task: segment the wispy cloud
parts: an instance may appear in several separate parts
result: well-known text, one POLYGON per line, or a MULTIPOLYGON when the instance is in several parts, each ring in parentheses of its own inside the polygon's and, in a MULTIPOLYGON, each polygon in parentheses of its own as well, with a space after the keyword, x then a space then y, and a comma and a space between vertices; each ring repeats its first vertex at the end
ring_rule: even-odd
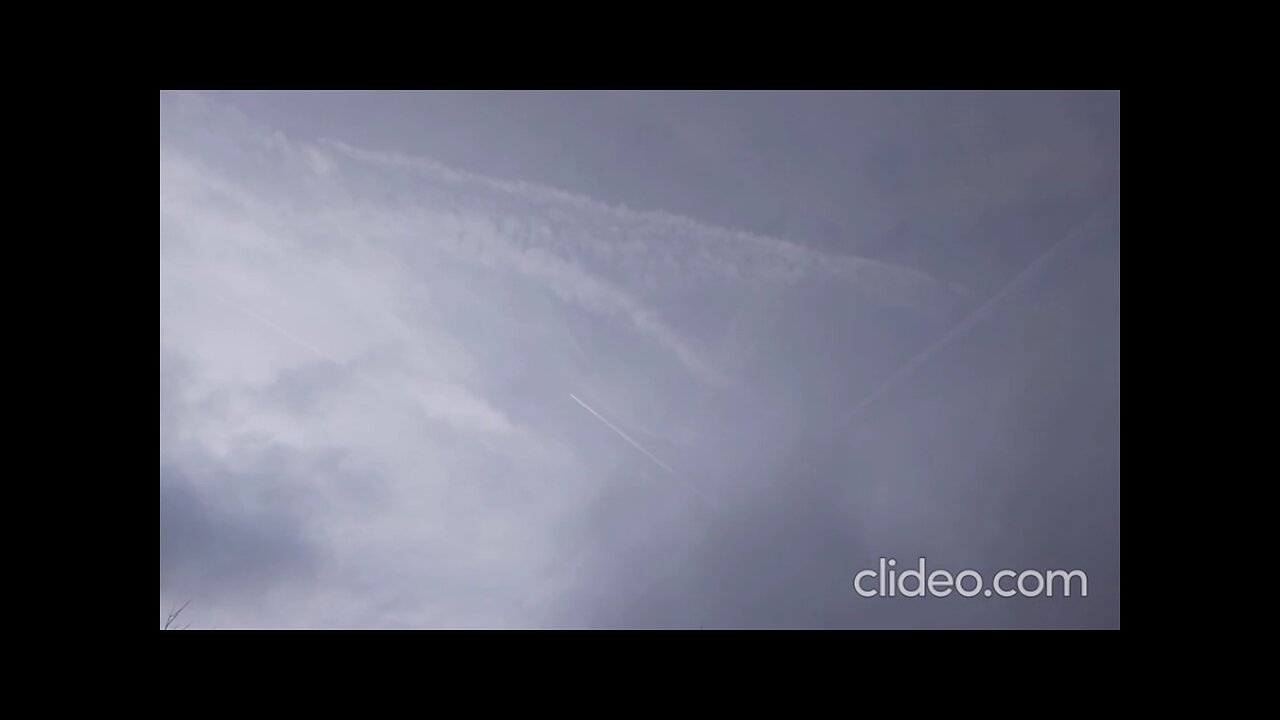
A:
MULTIPOLYGON (((691 444, 723 410, 706 399, 728 386, 760 390, 761 380, 726 368, 722 358, 756 339, 732 324, 749 300, 812 284, 832 285, 841 303, 902 306, 926 314, 950 307, 952 291, 919 272, 859 258, 820 253, 789 243, 662 213, 641 212, 540 186, 501 181, 451 169, 427 159, 287 137, 210 98, 178 94, 161 97, 161 246, 162 462, 182 479, 176 507, 186 512, 201 498, 218 497, 218 517, 202 521, 202 537, 251 519, 306 515, 270 563, 282 584, 245 583, 243 596, 222 598, 222 625, 540 625, 557 616, 557 602, 577 582, 564 531, 627 491, 630 449, 583 442, 562 401, 570 390, 599 399, 627 428, 650 427, 691 444), (303 574, 283 571, 290 563, 306 564, 303 574)), ((162 593, 187 594, 208 561, 186 543, 187 556, 162 556, 162 593)), ((646 444, 681 468, 714 466, 718 460, 689 446, 671 448, 641 434, 646 444)), ((256 565, 225 562, 218 573, 262 576, 256 565)), ((631 444, 669 471, 669 465, 619 430, 631 444)), ((645 497, 664 513, 664 500, 645 497)), ((278 542, 263 530, 261 543, 278 542)))

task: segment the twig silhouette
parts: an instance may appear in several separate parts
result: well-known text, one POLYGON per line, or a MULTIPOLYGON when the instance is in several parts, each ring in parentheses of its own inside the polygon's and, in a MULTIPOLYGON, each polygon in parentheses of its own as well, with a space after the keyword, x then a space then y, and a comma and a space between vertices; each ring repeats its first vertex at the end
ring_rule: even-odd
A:
POLYGON ((184 627, 177 627, 175 623, 183 610, 190 604, 191 600, 189 600, 180 607, 170 612, 161 630, 184 630, 190 627, 190 622, 184 627))

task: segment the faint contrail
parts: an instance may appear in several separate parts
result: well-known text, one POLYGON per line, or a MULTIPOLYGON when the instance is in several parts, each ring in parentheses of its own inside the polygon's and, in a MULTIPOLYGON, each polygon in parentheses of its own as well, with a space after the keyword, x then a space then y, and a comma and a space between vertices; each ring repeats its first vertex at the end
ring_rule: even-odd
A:
POLYGON ((227 306, 242 313, 338 368, 345 371, 350 378, 366 387, 387 397, 402 401, 403 393, 383 383, 356 371, 333 356, 287 329, 254 311, 228 299, 213 290, 212 296, 227 306))
POLYGON ((676 473, 668 466, 620 429, 613 424, 572 393, 569 394, 571 398, 589 412, 600 420, 634 447, 670 474, 674 475, 676 473))
POLYGON ((892 374, 874 390, 855 405, 847 417, 846 422, 854 420, 860 411, 919 367, 940 350, 971 329, 990 314, 1003 299, 1034 276, 1055 256, 1102 218, 1100 213, 1081 223, 1057 241, 1021 271, 1007 284, 939 339, 914 356, 892 374))
POLYGON ((228 306, 246 315, 327 361, 339 367, 344 366, 341 362, 319 348, 272 321, 247 308, 225 298, 216 292, 212 292, 213 297, 228 306))

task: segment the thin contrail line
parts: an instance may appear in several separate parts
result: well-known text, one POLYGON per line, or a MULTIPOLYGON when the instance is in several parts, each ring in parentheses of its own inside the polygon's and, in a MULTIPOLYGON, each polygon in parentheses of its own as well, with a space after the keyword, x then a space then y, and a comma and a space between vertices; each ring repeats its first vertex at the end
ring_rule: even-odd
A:
POLYGON ((1030 263, 1007 284, 939 339, 914 356, 894 372, 872 392, 856 404, 847 416, 846 423, 853 421, 864 408, 892 388, 943 348, 971 329, 988 316, 1003 299, 1038 273, 1051 259, 1103 217, 1099 214, 1084 221, 1062 237, 1030 263))
MULTIPOLYGON (((676 471, 671 469, 668 465, 643 447, 619 428, 601 415, 571 392, 569 396, 586 411, 597 418, 624 439, 651 460, 669 474, 676 475, 676 471)), ((691 480, 686 480, 686 484, 697 497, 701 505, 701 510, 707 511, 712 509, 712 503, 707 496, 703 495, 703 491, 691 480)))
POLYGON ((354 370, 346 364, 294 333, 254 311, 228 299, 215 291, 211 295, 227 306, 249 317, 345 372, 350 379, 370 390, 383 395, 388 399, 403 400, 403 393, 399 392, 383 383, 354 370))
POLYGON ((670 474, 675 475, 675 472, 668 466, 624 432, 589 406, 575 395, 570 393, 571 398, 589 412, 605 424, 616 433, 638 450, 670 474))
POLYGON ((322 350, 272 321, 249 309, 227 299, 215 292, 213 296, 221 302, 274 330, 297 344, 333 364, 342 368, 343 364, 322 350))

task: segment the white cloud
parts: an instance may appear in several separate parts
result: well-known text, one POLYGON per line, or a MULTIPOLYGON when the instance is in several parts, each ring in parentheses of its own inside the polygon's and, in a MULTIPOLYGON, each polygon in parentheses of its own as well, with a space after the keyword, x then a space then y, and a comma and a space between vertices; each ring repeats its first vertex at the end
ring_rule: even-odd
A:
MULTIPOLYGON (((224 625, 536 625, 554 616, 556 598, 572 580, 574 549, 560 529, 610 489, 609 477, 646 461, 617 448, 567 400, 571 391, 591 396, 630 430, 688 444, 699 431, 699 402, 730 385, 754 382, 719 364, 738 304, 751 294, 818 279, 841 284, 852 297, 929 309, 946 303, 947 293, 921 274, 861 259, 820 254, 783 241, 707 226, 690 219, 609 206, 556 190, 465 174, 423 159, 291 139, 198 95, 162 97, 161 232, 162 457, 185 468, 213 463, 222 472, 189 474, 193 488, 240 502, 305 502, 325 562, 310 581, 220 605, 208 620, 224 625), (296 458, 273 476, 258 472, 268 457, 296 458), (330 456, 344 458, 342 468, 319 470, 330 456)), ((162 594, 182 595, 185 587, 162 587, 162 594)))

